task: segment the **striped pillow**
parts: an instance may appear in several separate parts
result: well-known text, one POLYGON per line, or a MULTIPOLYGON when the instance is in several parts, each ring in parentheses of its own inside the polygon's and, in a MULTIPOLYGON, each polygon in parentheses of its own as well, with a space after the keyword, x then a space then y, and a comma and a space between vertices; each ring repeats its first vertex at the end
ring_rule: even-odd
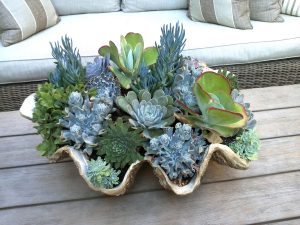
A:
POLYGON ((300 0, 283 0, 283 2, 281 12, 284 14, 286 14, 294 16, 300 16, 300 0))
POLYGON ((3 33, 2 32, 1 38, 3 46, 8 46, 15 43, 25 39, 38 32, 54 25, 59 21, 59 19, 53 6, 50 0, 0 0, 0 29, 3 33))
POLYGON ((161 10, 165 10, 182 9, 186 9, 188 4, 188 0, 163 0, 165 1, 159 0, 122 0, 121 9, 125 12, 133 12, 144 11, 161 10))
POLYGON ((243 29, 252 29, 252 24, 251 26, 250 19, 249 0, 190 0, 189 5, 189 16, 192 20, 197 21, 212 23, 218 24, 234 28, 243 29))

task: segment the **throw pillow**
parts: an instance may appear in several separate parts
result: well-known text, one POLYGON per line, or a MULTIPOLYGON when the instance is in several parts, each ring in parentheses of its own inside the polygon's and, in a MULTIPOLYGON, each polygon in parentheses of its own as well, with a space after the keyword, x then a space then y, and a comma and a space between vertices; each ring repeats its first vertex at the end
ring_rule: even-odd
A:
POLYGON ((284 20, 280 15, 281 9, 281 5, 279 0, 250 0, 250 18, 253 20, 268 22, 283 22, 284 20))
POLYGON ((91 13, 110 12, 119 11, 120 9, 120 0, 52 0, 52 2, 59 16, 60 15, 69 15, 78 14, 91 13))
POLYGON ((50 0, 0 0, 0 29, 3 33, 2 32, 1 38, 3 46, 8 46, 15 43, 25 39, 38 32, 54 25, 59 21, 59 19, 53 6, 50 0))
POLYGON ((190 0, 189 7, 189 16, 192 20, 197 21, 212 23, 218 24, 234 28, 243 29, 253 29, 250 21, 250 17, 249 0, 190 0))
POLYGON ((121 9, 125 12, 135 12, 142 11, 161 10, 166 10, 183 9, 187 9, 188 4, 188 0, 149 0, 122 0, 121 9))
POLYGON ((283 0, 281 13, 286 14, 294 16, 299 16, 300 18, 300 0, 283 0))

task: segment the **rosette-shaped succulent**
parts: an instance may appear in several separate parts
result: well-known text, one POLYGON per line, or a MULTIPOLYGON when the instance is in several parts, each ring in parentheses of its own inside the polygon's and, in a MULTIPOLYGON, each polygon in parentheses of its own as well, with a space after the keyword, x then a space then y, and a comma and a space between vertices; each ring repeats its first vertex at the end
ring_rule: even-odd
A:
POLYGON ((95 88, 97 92, 97 97, 109 98, 113 100, 115 100, 116 96, 120 95, 120 88, 119 84, 114 78, 113 74, 108 70, 109 64, 109 56, 107 56, 103 58, 97 57, 95 58, 93 63, 88 63, 86 67, 86 71, 87 87, 89 89, 95 88))
POLYGON ((71 140, 75 143, 74 148, 79 149, 84 146, 84 150, 82 150, 88 154, 91 154, 93 149, 97 144, 96 139, 97 136, 104 132, 107 125, 107 121, 113 108, 113 104, 112 100, 108 99, 100 98, 95 98, 92 103, 86 95, 85 100, 79 92, 72 92, 69 97, 68 103, 69 107, 66 108, 67 116, 66 116, 59 120, 59 124, 68 129, 62 131, 62 135, 65 140, 71 140))
POLYGON ((127 165, 133 163, 138 160, 142 160, 143 158, 138 151, 138 150, 143 144, 145 140, 142 138, 140 130, 133 130, 129 123, 124 123, 121 117, 114 123, 116 124, 110 123, 106 131, 99 139, 99 145, 97 149, 97 154, 105 157, 104 159, 116 168, 123 168, 127 165))
POLYGON ((203 72, 197 79, 193 87, 193 92, 196 97, 199 108, 202 114, 200 115, 192 110, 187 108, 192 115, 185 116, 181 115, 177 115, 178 119, 185 122, 192 124, 193 126, 208 130, 214 133, 214 134, 226 137, 234 136, 240 129, 245 127, 247 123, 248 119, 245 107, 242 105, 233 101, 231 94, 232 89, 228 80, 224 75, 213 72, 203 72))
POLYGON ((167 128, 164 134, 150 140, 150 146, 146 147, 146 155, 153 157, 153 165, 162 167, 171 180, 181 180, 185 178, 193 177, 196 171, 203 159, 207 146, 206 142, 202 136, 193 131, 190 125, 185 124, 177 123, 175 127, 175 132, 173 128, 167 128))
POLYGON ((129 122, 135 127, 139 127, 143 128, 144 132, 143 131, 144 136, 149 137, 149 130, 154 129, 158 129, 166 127, 172 124, 175 121, 174 114, 173 100, 171 96, 165 94, 163 90, 158 90, 154 92, 152 97, 148 90, 140 90, 138 96, 135 92, 131 91, 128 92, 127 96, 121 96, 117 97, 116 102, 119 107, 130 115, 132 119, 129 119, 129 122))
POLYGON ((99 157, 98 156, 97 160, 92 160, 88 162, 87 175, 88 178, 95 187, 97 187, 109 189, 119 184, 119 177, 118 177, 121 172, 122 171, 117 171, 114 169, 106 162, 99 157))
POLYGON ((238 134, 233 142, 229 143, 229 147, 235 152, 242 158, 248 160, 253 160, 257 159, 257 153, 260 147, 260 141, 258 136, 254 129, 250 129, 252 130, 245 130, 240 134, 238 134))

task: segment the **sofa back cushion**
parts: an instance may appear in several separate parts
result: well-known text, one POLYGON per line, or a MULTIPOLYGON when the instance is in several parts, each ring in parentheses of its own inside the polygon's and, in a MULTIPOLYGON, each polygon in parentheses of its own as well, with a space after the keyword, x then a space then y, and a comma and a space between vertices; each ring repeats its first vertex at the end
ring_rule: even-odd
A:
POLYGON ((54 25, 59 21, 59 19, 53 6, 50 0, 0 0, 0 23, 1 39, 3 46, 8 46, 23 40, 38 32, 54 25))
POLYGON ((280 16, 281 8, 281 2, 278 0, 250 0, 250 18, 253 20, 268 22, 282 22, 284 21, 282 17, 280 16))
POLYGON ((133 12, 144 11, 163 10, 169 10, 182 9, 186 9, 188 5, 188 0, 122 0, 121 9, 125 12, 133 12))
POLYGON ((59 15, 67 15, 78 14, 91 13, 108 12, 119 11, 120 9, 120 0, 52 0, 54 6, 56 10, 59 15))

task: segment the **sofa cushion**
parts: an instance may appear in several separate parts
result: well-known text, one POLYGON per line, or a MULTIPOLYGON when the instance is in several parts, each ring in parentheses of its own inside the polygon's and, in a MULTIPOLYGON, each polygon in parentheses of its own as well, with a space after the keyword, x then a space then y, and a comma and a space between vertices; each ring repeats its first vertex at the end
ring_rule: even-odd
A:
POLYGON ((59 15, 67 15, 78 14, 89 13, 108 12, 119 11, 120 9, 120 0, 52 0, 53 4, 55 7, 59 15))
POLYGON ((296 16, 299 16, 300 18, 300 0, 280 0, 284 2, 282 4, 282 8, 281 12, 285 14, 296 16))
POLYGON ((46 79, 49 72, 55 68, 54 61, 52 57, 49 42, 54 42, 60 40, 62 36, 66 34, 73 39, 74 46, 78 47, 84 61, 92 61, 94 56, 98 55, 98 48, 107 44, 111 40, 117 44, 120 40, 120 35, 124 35, 131 31, 140 33, 144 36, 145 47, 152 46, 160 39, 162 25, 171 23, 175 25, 178 20, 182 23, 185 30, 187 42, 185 47, 184 54, 196 57, 205 62, 210 66, 240 64, 296 57, 300 57, 300 29, 294 29, 299 26, 300 18, 286 15, 283 15, 285 23, 270 23, 253 21, 253 30, 239 30, 213 24, 194 22, 187 17, 187 10, 171 10, 169 11, 155 11, 135 13, 125 13, 121 12, 90 14, 86 14, 67 16, 62 16, 59 24, 36 34, 25 40, 9 47, 4 47, 0 45, 0 83, 4 83, 39 80, 46 79), (94 28, 99 26, 99 30, 94 28))
POLYGON ((279 0, 250 0, 250 18, 253 20, 269 22, 283 22, 283 18, 280 15, 281 9, 281 5, 279 0))
POLYGON ((252 24, 251 26, 250 19, 249 0, 190 0, 189 5, 189 16, 192 20, 196 21, 205 22, 223 25, 234 28, 243 29, 252 29, 252 24))
POLYGON ((55 10, 50 0, 0 0, 0 29, 3 32, 1 36, 3 46, 7 46, 18 42, 25 39, 34 34, 42 30, 52 26, 56 24, 59 20, 55 10))
POLYGON ((182 9, 186 9, 188 5, 188 1, 186 0, 168 0, 164 1, 158 0, 150 0, 152 1, 146 0, 122 0, 121 9, 125 12, 135 12, 142 11, 161 10, 165 10, 182 9))

